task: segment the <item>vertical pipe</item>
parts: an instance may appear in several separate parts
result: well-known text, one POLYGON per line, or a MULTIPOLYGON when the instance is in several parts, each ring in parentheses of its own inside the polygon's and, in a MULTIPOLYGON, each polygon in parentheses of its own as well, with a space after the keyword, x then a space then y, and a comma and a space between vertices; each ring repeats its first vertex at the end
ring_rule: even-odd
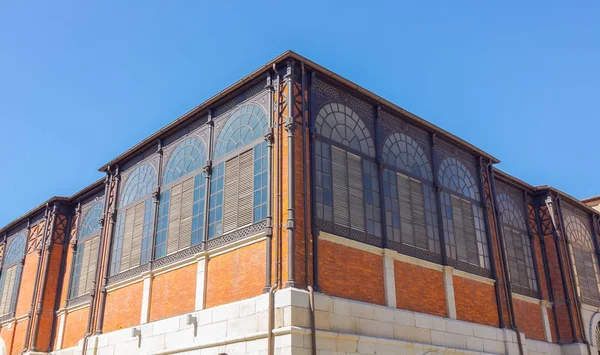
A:
POLYGON ((549 300, 553 303, 552 307, 553 317, 557 338, 557 342, 561 343, 560 342, 560 334, 558 324, 558 320, 556 310, 556 306, 554 302, 554 297, 552 281, 550 276, 550 272, 547 258, 547 254, 544 235, 542 237, 542 227, 538 211, 540 210, 539 198, 540 197, 536 196, 535 205, 535 220, 538 230, 540 234, 540 241, 542 252, 542 263, 543 263, 546 282, 548 286, 549 300))
POLYGON ((288 279, 286 283, 286 287, 296 287, 295 276, 295 236, 294 238, 295 226, 294 210, 295 204, 295 167, 294 150, 295 146, 294 141, 294 132, 296 125, 293 111, 294 105, 294 86, 295 82, 294 67, 294 63, 291 59, 287 65, 287 72, 284 78, 286 80, 288 89, 287 104, 288 111, 285 126, 287 132, 288 148, 288 217, 286 225, 287 231, 288 253, 288 279))
POLYGON ((273 162, 273 106, 273 94, 274 89, 271 74, 269 71, 266 78, 266 89, 268 90, 269 112, 269 121, 267 131, 264 138, 267 143, 267 174, 268 178, 267 199, 267 211, 265 232, 266 238, 265 256, 266 258, 265 283, 264 292, 269 292, 271 288, 272 278, 272 250, 273 228, 272 201, 273 177, 272 179, 273 170, 272 166, 273 162))
POLYGON ((47 203, 44 214, 44 226, 42 234, 42 239, 39 246, 36 251, 38 254, 38 262, 34 284, 34 289, 32 295, 30 309, 28 313, 28 321, 23 351, 26 351, 29 347, 29 343, 31 335, 31 329, 35 305, 35 301, 38 290, 39 278, 41 272, 42 262, 42 250, 44 249, 45 241, 45 236, 47 232, 48 223, 49 215, 49 207, 47 203))
POLYGON ((275 223, 277 232, 276 245, 276 282, 278 285, 282 285, 282 272, 281 268, 282 258, 282 252, 281 248, 282 242, 282 224, 281 226, 282 218, 282 195, 281 178, 282 156, 281 152, 282 148, 281 129, 281 114, 279 106, 281 90, 280 76, 276 69, 275 63, 273 65, 273 69, 276 73, 275 82, 275 109, 277 120, 275 127, 276 129, 275 136, 277 147, 277 157, 275 170, 277 177, 277 187, 276 214, 275 212, 276 223, 275 223))
POLYGON ((207 123, 209 128, 208 137, 208 142, 207 153, 208 151, 207 161, 203 169, 205 176, 205 184, 204 207, 204 219, 203 223, 204 225, 202 243, 203 245, 202 250, 207 250, 208 233, 209 215, 210 205, 209 201, 210 197, 211 180, 212 172, 212 167, 214 132, 214 123, 213 110, 209 108, 208 113, 207 123))
POLYGON ((385 203, 383 189, 384 189, 383 178, 383 171, 384 167, 383 163, 381 159, 382 154, 381 149, 381 128, 380 124, 381 106, 377 105, 375 109, 375 118, 374 122, 375 132, 375 138, 374 140, 376 149, 375 150, 376 154, 377 174, 378 181, 379 187, 379 200, 381 221, 382 245, 384 249, 389 247, 388 245, 387 224, 385 210, 385 203))
MULTIPOLYGON (((318 228, 316 214, 316 204, 315 187, 311 185, 310 193, 311 199, 311 231, 313 243, 313 256, 312 260, 313 266, 313 288, 315 291, 319 291, 318 277, 319 275, 318 260, 318 228)), ((310 77, 310 82, 309 84, 311 88, 309 94, 309 116, 311 119, 309 123, 309 168, 313 185, 316 180, 316 174, 314 164, 315 158, 316 160, 314 149, 315 140, 314 131, 314 123, 312 106, 313 100, 312 87, 312 83, 315 79, 316 75, 313 71, 310 77)))
POLYGON ((442 262, 443 265, 448 265, 448 260, 443 222, 441 199, 442 197, 442 190, 439 184, 438 175, 438 168, 439 170, 436 148, 436 134, 434 133, 429 134, 430 140, 430 146, 432 166, 433 178, 433 186, 436 192, 436 204, 438 223, 438 228, 440 247, 442 262))
POLYGON ((307 120, 306 111, 306 88, 307 82, 304 62, 301 62, 301 90, 302 100, 301 104, 302 116, 302 170, 303 192, 303 216, 304 244, 305 264, 304 262, 305 270, 305 280, 304 285, 309 286, 309 249, 308 245, 309 239, 309 228, 307 228, 308 214, 308 198, 307 200, 308 192, 307 166, 306 141, 307 120))
POLYGON ((36 315, 34 319, 33 333, 32 335, 33 337, 31 347, 32 352, 37 352, 37 343, 40 321, 45 293, 46 283, 51 252, 52 246, 52 240, 55 229, 55 225, 57 210, 57 202, 55 202, 52 209, 51 223, 50 232, 45 243, 44 251, 44 265, 42 277, 40 285, 41 285, 41 293, 36 309, 36 315))
POLYGON ((99 308, 96 327, 96 333, 98 334, 102 333, 106 299, 107 294, 106 287, 108 283, 110 268, 110 261, 112 250, 112 244, 114 237, 114 227, 117 216, 117 209, 116 205, 118 201, 120 182, 120 172, 119 167, 117 164, 114 174, 111 175, 115 182, 113 200, 108 213, 109 227, 107 235, 107 246, 105 256, 103 263, 104 267, 103 269, 102 282, 100 292, 99 308))
POLYGON ((151 244, 149 261, 150 265, 149 269, 152 270, 153 268, 153 263, 155 259, 156 233, 157 233, 158 219, 160 199, 162 183, 162 173, 164 153, 161 139, 157 139, 157 154, 159 155, 159 159, 157 179, 157 186, 152 196, 154 205, 154 209, 153 224, 151 238, 151 244))
MULTIPOLYGON (((492 278, 497 281, 494 284, 494 288, 497 304, 499 320, 499 324, 502 329, 506 327, 503 316, 503 308, 498 279, 498 272, 496 268, 495 258, 493 246, 493 241, 491 237, 491 230, 489 216, 489 209, 494 207, 488 205, 485 188, 484 189, 483 171, 487 169, 482 163, 482 156, 478 160, 478 178, 481 202, 481 206, 484 212, 484 222, 486 230, 486 236, 488 243, 488 250, 492 274, 492 278)), ((511 294, 508 294, 508 290, 506 286, 508 280, 504 280, 505 291, 507 292, 506 296, 509 301, 509 316, 511 311, 510 302, 511 294)), ((498 245, 499 243, 500 262, 503 263, 502 256, 502 247, 500 239, 498 245)), ((488 184, 490 183, 489 176, 491 171, 486 171, 488 178, 488 184)), ((494 195, 494 192, 490 190, 490 194, 494 195)), ((498 225, 497 220, 495 225, 498 225)), ((490 189, 492 188, 490 184, 490 189)))

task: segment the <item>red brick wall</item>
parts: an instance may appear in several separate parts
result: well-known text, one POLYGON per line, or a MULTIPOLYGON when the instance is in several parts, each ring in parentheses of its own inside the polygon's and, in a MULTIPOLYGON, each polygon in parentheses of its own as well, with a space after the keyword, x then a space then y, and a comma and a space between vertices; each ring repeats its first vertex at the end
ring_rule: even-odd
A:
POLYGON ((150 313, 149 320, 153 321, 170 317, 194 311, 195 305, 196 278, 197 268, 197 264, 192 264, 155 277, 152 283, 150 303, 150 313))
POLYGON ((113 291, 108 293, 106 299, 103 332, 108 332, 137 325, 140 323, 142 298, 143 294, 143 282, 141 281, 113 291))
POLYGON ((397 308, 439 316, 447 317, 447 309, 443 278, 442 272, 399 261, 394 261, 396 296, 397 308))
POLYGON ((4 342, 6 347, 7 354, 11 354, 11 350, 14 332, 14 326, 10 328, 9 328, 7 324, 0 329, 0 336, 4 342))
POLYGON ((319 252, 319 285, 322 292, 328 295, 377 304, 381 305, 385 305, 385 297, 383 267, 383 260, 381 256, 324 240, 319 240, 318 244, 319 252))
POLYGON ((89 306, 72 312, 65 315, 65 326, 63 335, 62 348, 64 349, 72 347, 77 345, 78 341, 83 338, 87 329, 87 325, 89 313, 89 306))
POLYGON ((28 321, 22 321, 17 323, 16 322, 14 333, 12 348, 10 352, 11 355, 17 355, 21 353, 24 347, 28 321))
POLYGON ((453 276, 453 280, 457 315, 457 319, 470 322, 493 326, 499 326, 498 312, 494 290, 494 286, 476 281, 457 276, 453 276))
MULTIPOLYGON (((52 248, 50 256, 49 269, 47 275, 42 311, 39 321, 40 323, 39 327, 37 343, 36 345, 38 349, 45 350, 50 347, 52 330, 55 314, 55 303, 57 295, 56 290, 58 289, 59 277, 58 269, 60 270, 63 249, 62 245, 58 245, 54 244, 52 248)), ((40 287, 40 293, 43 291, 40 287)))
POLYGON ((536 304, 513 298, 513 303, 516 323, 518 326, 520 331, 524 333, 527 338, 530 339, 545 341, 544 326, 539 303, 536 304))
POLYGON ((257 296, 262 294, 265 283, 265 242, 261 241, 215 257, 209 260, 207 269, 208 275, 206 291, 206 308, 211 307, 257 296))

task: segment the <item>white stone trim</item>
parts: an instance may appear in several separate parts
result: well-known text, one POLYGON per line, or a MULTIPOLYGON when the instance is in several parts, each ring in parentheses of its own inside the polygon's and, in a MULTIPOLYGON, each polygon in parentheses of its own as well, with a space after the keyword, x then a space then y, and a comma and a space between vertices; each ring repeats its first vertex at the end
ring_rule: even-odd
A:
POLYGON ((493 279, 473 274, 460 270, 454 269, 453 271, 453 275, 461 277, 467 279, 490 285, 494 285, 496 281, 493 279))
POLYGON ((207 279, 207 274, 206 270, 208 259, 206 258, 201 258, 197 263, 196 283, 195 304, 195 309, 196 311, 204 309, 205 305, 205 295, 207 279))
POLYGON ((443 277, 444 287, 448 317, 453 319, 457 319, 455 296, 453 284, 453 278, 454 268, 449 266, 444 266, 443 271, 443 277))
POLYGON ((393 259, 410 264, 415 265, 434 270, 442 272, 444 266, 439 264, 409 256, 390 249, 384 249, 384 255, 390 255, 393 259))
POLYGON ((383 256, 383 251, 384 249, 356 241, 348 238, 342 237, 332 234, 320 231, 317 239, 327 241, 348 247, 371 253, 379 256, 383 256))
POLYGON ((523 295, 513 292, 512 293, 512 297, 515 299, 530 303, 539 305, 540 303, 540 299, 534 298, 529 296, 523 295))
POLYGON ((384 255, 383 260, 384 283, 386 302, 386 306, 396 308, 397 303, 396 296, 395 276, 394 259, 388 255, 384 255))
POLYGON ((62 349, 62 345, 64 332, 65 326, 66 314, 64 313, 59 316, 58 332, 56 342, 56 347, 57 351, 62 349))
POLYGON ((85 303, 76 305, 75 305, 68 307, 62 308, 56 311, 56 315, 59 316, 63 314, 65 314, 72 313, 81 309, 88 308, 89 308, 91 304, 88 302, 85 303))
POLYGON ((540 310, 543 322, 544 329, 544 333, 546 341, 551 343, 552 341, 552 336, 549 319, 548 314, 549 309, 548 308, 544 306, 543 302, 540 302, 540 310))
POLYGON ((593 312, 600 312, 600 308, 596 307, 593 306, 588 304, 582 303, 580 303, 582 309, 584 309, 593 312))
POLYGON ((143 282, 143 289, 142 302, 141 309, 140 324, 144 324, 148 322, 149 316, 150 304, 151 296, 151 292, 153 277, 149 275, 144 277, 143 282))

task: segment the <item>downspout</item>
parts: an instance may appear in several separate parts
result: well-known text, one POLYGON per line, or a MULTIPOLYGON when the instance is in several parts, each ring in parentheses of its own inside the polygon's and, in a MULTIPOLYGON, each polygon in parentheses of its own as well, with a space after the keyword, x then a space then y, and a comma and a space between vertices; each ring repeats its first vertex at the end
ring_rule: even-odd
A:
POLYGON ((375 119, 374 121, 375 137, 374 136, 376 158, 377 170, 377 175, 379 187, 379 200, 380 210, 384 213, 380 213, 381 217, 381 224, 382 246, 384 249, 389 248, 387 230, 387 223, 385 209, 385 197, 383 191, 384 184, 383 181, 383 172, 384 166, 381 160, 382 153, 381 150, 381 145, 380 141, 382 137, 381 138, 380 126, 381 106, 377 105, 375 108, 375 119))
POLYGON ((303 187, 303 203, 304 233, 305 275, 305 285, 309 286, 309 248, 308 244, 309 240, 309 230, 306 224, 308 220, 308 201, 307 197, 308 195, 307 163, 307 157, 306 150, 307 146, 306 141, 307 119, 306 110, 306 78, 305 64, 301 61, 301 95, 302 99, 301 103, 302 111, 302 165, 303 187))
POLYGON ((44 246, 44 258, 45 256, 44 264, 43 273, 41 281, 41 295, 40 295, 36 310, 36 315, 34 319, 34 326, 33 337, 31 346, 31 350, 34 352, 38 351, 37 348, 37 341, 40 321, 45 293, 46 283, 51 253, 52 245, 52 241, 55 229, 56 212, 57 208, 57 203, 55 202, 52 209, 51 222, 50 232, 44 246))
MULTIPOLYGON (((569 292, 567 288, 567 283, 564 266, 564 262, 561 251, 559 237, 560 237, 555 218, 554 211, 554 203, 550 194, 549 194, 545 201, 547 207, 550 215, 553 226, 553 236, 558 259, 559 263, 559 268, 561 276, 561 280, 563 285, 563 292, 567 304, 567 308, 570 322, 571 330, 573 338, 571 342, 577 341, 577 338, 575 326, 573 322, 573 316, 571 307, 572 303, 569 292)), ((557 333, 559 330, 557 327, 557 333)))
POLYGON ((276 112, 277 121, 275 127, 276 129, 275 138, 277 146, 277 157, 275 170, 277 175, 277 190, 276 213, 275 212, 277 234, 276 243, 276 283, 280 286, 282 283, 281 257, 282 251, 281 249, 282 233, 281 223, 282 219, 281 215, 282 207, 282 198, 281 175, 281 166, 282 168, 281 156, 282 143, 281 136, 281 116, 279 110, 280 91, 281 89, 280 76, 276 69, 276 65, 273 63, 273 69, 276 73, 275 92, 275 107, 274 112, 276 112))
POLYGON ((506 251, 506 246, 500 215, 496 208, 497 203, 495 185, 495 181, 492 169, 492 162, 491 161, 487 163, 486 167, 488 174, 488 184, 490 185, 492 200, 492 207, 491 205, 492 212, 496 219, 495 224, 500 246, 500 259, 502 267, 502 271, 505 282, 504 283, 507 294, 508 304, 511 326, 512 330, 516 332, 520 354, 525 354, 520 331, 516 322, 516 317, 514 312, 514 308, 510 275, 508 271, 508 266, 507 262, 508 258, 506 251))
MULTIPOLYGON (((314 186, 310 189, 311 207, 311 231, 313 243, 312 247, 313 257, 312 255, 313 273, 313 289, 318 291, 319 287, 318 282, 319 278, 318 255, 318 228, 316 216, 316 199, 314 186)), ((314 148, 315 143, 314 126, 314 119, 311 119, 309 126, 309 168, 313 184, 316 180, 316 172, 314 166, 315 157, 314 148)), ((312 106, 313 98, 312 87, 309 94, 309 116, 311 116, 313 111, 312 106)), ((315 79, 315 72, 311 72, 310 81, 311 86, 315 79)))
MULTIPOLYGON (((479 187, 482 197, 481 206, 484 211, 484 220, 486 231, 486 237, 488 240, 488 251, 490 258, 490 264, 493 278, 496 282, 494 284, 494 290, 497 303, 500 328, 506 328, 506 324, 504 323, 502 302, 499 285, 498 274, 496 267, 492 239, 490 233, 491 232, 488 209, 494 206, 488 206, 487 198, 485 196, 484 185, 482 173, 483 168, 487 170, 488 176, 488 184, 490 171, 486 169, 491 165, 491 161, 484 167, 482 164, 482 158, 480 157, 478 161, 478 173, 479 187)), ((511 295, 507 295, 507 299, 513 296, 511 295)), ((499 248, 502 249, 502 246, 499 242, 499 248)), ((492 194, 495 192, 491 191, 489 192, 492 194)), ((501 264, 504 261, 500 260, 501 264)), ((499 253, 502 253, 501 249, 499 253)), ((506 288, 506 281, 505 286, 506 288)))
POLYGON ((268 311, 268 323, 267 338, 268 344, 267 355, 273 355, 274 353, 273 331, 274 327, 275 318, 274 295, 275 289, 277 288, 277 284, 275 284, 269 288, 268 311))
POLYGON ((587 346, 588 348, 589 355, 592 355, 591 351, 590 344, 585 334, 585 328, 583 318, 581 312, 581 303, 579 298, 577 292, 575 284, 577 281, 574 274, 572 266, 574 264, 567 241, 568 237, 564 228, 564 218, 563 220, 561 201, 560 194, 556 198, 558 206, 557 210, 560 221, 561 233, 563 236, 563 243, 569 264, 569 269, 571 280, 572 280, 571 289, 575 298, 576 311, 578 320, 582 335, 583 341, 587 346))
POLYGON ((311 355, 317 355, 316 340, 316 334, 315 307, 314 292, 313 288, 309 285, 308 287, 309 293, 310 316, 311 330, 311 355))
POLYGON ((38 252, 38 262, 34 284, 34 288, 31 300, 30 312, 29 310, 28 315, 28 323, 26 332, 26 336, 24 344, 23 353, 29 348, 29 344, 31 336, 31 329, 36 296, 38 291, 39 277, 41 272, 42 262, 42 251, 44 248, 48 224, 49 214, 49 207, 47 203, 44 215, 44 226, 42 234, 42 240, 40 241, 40 245, 35 252, 38 252))
MULTIPOLYGON (((103 330, 103 323, 107 293, 106 288, 107 287, 110 269, 110 259, 112 250, 112 246, 114 227, 116 221, 117 213, 116 206, 119 194, 120 176, 119 166, 117 165, 115 169, 115 173, 110 175, 111 179, 110 187, 113 180, 115 183, 112 203, 108 212, 108 217, 109 225, 107 233, 107 244, 104 261, 103 262, 104 267, 103 269, 102 282, 100 290, 99 308, 96 326, 96 334, 101 334, 103 330)), ((111 191, 107 191, 107 195, 108 197, 111 191)), ((109 171, 110 173, 110 166, 109 171)))
POLYGON ((272 280, 272 257, 273 221, 272 210, 273 168, 273 119, 274 115, 273 111, 274 107, 273 101, 274 89, 270 71, 267 75, 266 89, 268 90, 269 112, 269 124, 267 129, 267 133, 264 138, 267 143, 267 174, 268 178, 267 199, 267 211, 265 232, 266 238, 265 254, 266 259, 265 282, 264 292, 270 292, 272 280))
MULTIPOLYGON (((71 230, 71 225, 73 221, 73 217, 69 216, 67 223, 67 226, 65 230, 65 237, 63 243, 63 248, 61 258, 61 265, 59 270, 59 274, 63 277, 59 277, 59 281, 57 287, 58 292, 55 298, 54 310, 58 310, 60 306, 62 291, 64 283, 66 276, 66 260, 69 242, 69 238, 68 237, 71 230)), ((49 353, 54 346, 56 331, 56 323, 58 317, 54 316, 53 319, 49 347, 47 351, 49 353)))
POLYGON ((294 103, 294 85, 295 81, 294 66, 294 62, 289 60, 287 66, 287 71, 284 78, 287 82, 288 91, 287 104, 288 111, 285 123, 285 130, 287 131, 288 149, 288 217, 286 225, 287 231, 288 253, 288 279, 286 283, 286 287, 296 287, 295 276, 295 220, 294 216, 295 202, 295 155, 294 132, 296 125, 293 113, 294 103))
MULTIPOLYGON (((436 146, 436 134, 431 132, 429 136, 430 140, 430 145, 433 175, 433 186, 436 192, 435 196, 436 198, 436 208, 438 223, 438 231, 439 239, 442 261, 442 265, 448 265, 446 245, 444 236, 442 208, 441 203, 441 196, 442 190, 439 184, 438 175, 438 165, 436 146)), ((503 325, 502 317, 500 318, 501 326, 503 325)))
POLYGON ((554 295, 553 290, 552 281, 550 277, 550 272, 547 257, 546 245, 545 244, 545 239, 542 235, 542 227, 539 216, 538 212, 540 208, 539 201, 536 195, 535 210, 535 219, 538 230, 540 234, 540 240, 542 253, 542 259, 547 286, 548 287, 549 299, 552 303, 553 318, 557 337, 556 341, 560 344, 560 334, 558 325, 558 321, 556 311, 554 295))
MULTIPOLYGON (((94 314, 96 309, 96 305, 95 290, 92 290, 91 296, 90 308, 86 332, 83 338, 82 355, 85 355, 87 351, 87 347, 89 338, 92 334, 92 329, 94 321, 94 314)), ((105 190, 104 192, 105 202, 107 201, 109 184, 108 181, 109 174, 107 171, 107 176, 105 179, 105 190)), ((100 247, 99 250, 99 254, 97 260, 96 281, 98 277, 98 273, 100 258, 100 247)), ((104 223, 102 223, 101 228, 100 234, 100 238, 104 237, 103 236, 103 227, 104 223)), ((106 213, 106 208, 109 203, 105 203, 105 210, 102 212, 106 213)), ((108 170, 110 172, 110 166, 108 170)))
POLYGON ((162 190, 162 178, 163 157, 164 153, 163 151, 162 140, 158 138, 157 143, 157 153, 159 156, 158 170, 157 179, 157 186, 153 192, 154 213, 153 220, 153 227, 151 237, 151 241, 150 254, 148 260, 149 266, 149 270, 152 271, 153 269, 153 264, 155 257, 154 253, 155 249, 156 241, 156 237, 158 222, 158 218, 160 201, 160 197, 162 190))

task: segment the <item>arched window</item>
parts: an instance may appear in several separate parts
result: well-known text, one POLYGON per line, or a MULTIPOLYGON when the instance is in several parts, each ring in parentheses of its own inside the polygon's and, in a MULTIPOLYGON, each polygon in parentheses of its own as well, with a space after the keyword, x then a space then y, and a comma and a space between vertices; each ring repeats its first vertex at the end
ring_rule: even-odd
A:
POLYGON ((2 274, 0 278, 0 317, 11 313, 15 311, 17 296, 18 286, 20 282, 22 270, 21 260, 24 256, 26 243, 26 233, 22 232, 9 240, 8 247, 2 267, 2 274))
POLYGON ((266 217, 267 175, 267 147, 263 137, 267 133, 268 121, 265 111, 259 106, 255 104, 246 104, 235 110, 227 119, 216 140, 213 161, 214 159, 210 188, 208 226, 208 238, 211 239, 261 221, 266 217))
POLYGON ((379 194, 378 169, 373 159, 375 152, 374 144, 369 131, 367 127, 360 117, 348 107, 334 102, 323 106, 315 117, 315 128, 318 138, 315 144, 315 163, 316 213, 318 218, 324 221, 333 223, 338 226, 361 232, 377 237, 381 237, 381 213, 379 203, 379 194))
POLYGON ((537 284, 533 261, 531 244, 525 219, 524 212, 509 195, 503 193, 496 196, 498 213, 500 214, 500 220, 505 240, 511 282, 517 291, 521 288, 537 291, 537 284))
POLYGON ((145 163, 136 167, 125 181, 121 190, 119 201, 119 208, 115 233, 111 255, 111 267, 110 274, 114 275, 118 273, 145 263, 149 261, 151 252, 151 243, 154 213, 152 194, 157 185, 157 179, 155 169, 151 164, 145 163))
POLYGON ((205 175, 201 169, 206 163, 207 155, 204 143, 198 137, 189 137, 182 141, 173 151, 167 161, 163 177, 158 216, 158 222, 154 255, 156 259, 199 243, 202 241, 204 226, 205 175))
POLYGON ((594 246, 589 226, 590 222, 586 223, 569 211, 565 211, 564 216, 565 230, 569 243, 570 252, 574 261, 574 267, 579 291, 581 297, 596 301, 600 301, 599 280, 597 262, 594 251, 594 246))
POLYGON ((77 236, 77 245, 74 257, 73 262, 69 292, 69 298, 74 298, 91 292, 96 272, 99 242, 100 238, 100 219, 103 213, 104 207, 104 202, 95 202, 88 210, 83 213, 83 218, 77 236))
POLYGON ((382 150, 382 159, 385 166, 383 173, 383 187, 386 218, 387 236, 392 248, 395 242, 401 244, 399 251, 416 256, 423 256, 410 248, 416 248, 429 251, 436 254, 440 254, 440 247, 435 195, 432 184, 433 180, 431 166, 427 155, 415 140, 403 133, 392 133, 385 139, 382 150))
POLYGON ((466 167, 457 159, 453 157, 447 157, 440 164, 438 175, 439 183, 442 189, 441 197, 444 236, 448 258, 487 269, 490 269, 488 243, 485 227, 483 211, 480 205, 480 195, 476 181, 466 167))

